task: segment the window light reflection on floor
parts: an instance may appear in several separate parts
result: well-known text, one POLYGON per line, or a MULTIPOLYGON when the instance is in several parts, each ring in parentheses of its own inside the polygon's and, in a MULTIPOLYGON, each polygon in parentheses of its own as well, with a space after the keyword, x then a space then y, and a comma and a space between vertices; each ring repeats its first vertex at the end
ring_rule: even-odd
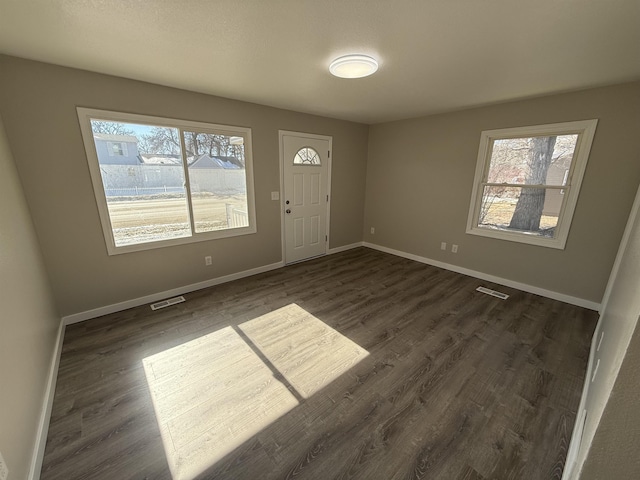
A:
POLYGON ((228 327, 143 359, 143 364, 170 469, 174 480, 190 480, 207 469, 243 443, 340 376, 368 355, 365 350, 297 305, 291 304, 240 325, 228 327))

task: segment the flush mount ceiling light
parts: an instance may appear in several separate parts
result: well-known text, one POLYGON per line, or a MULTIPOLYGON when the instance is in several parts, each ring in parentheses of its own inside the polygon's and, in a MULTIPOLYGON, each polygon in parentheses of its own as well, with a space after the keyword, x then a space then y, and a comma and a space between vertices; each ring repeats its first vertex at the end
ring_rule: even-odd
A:
POLYGON ((360 78, 368 76, 376 72, 378 68, 378 62, 373 58, 366 55, 355 54, 353 55, 346 55, 338 58, 332 61, 329 67, 330 73, 335 76, 342 78, 360 78))

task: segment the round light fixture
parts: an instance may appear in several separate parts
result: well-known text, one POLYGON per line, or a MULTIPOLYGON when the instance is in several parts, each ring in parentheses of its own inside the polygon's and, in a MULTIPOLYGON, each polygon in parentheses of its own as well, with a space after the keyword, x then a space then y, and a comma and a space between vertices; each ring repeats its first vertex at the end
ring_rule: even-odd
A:
POLYGON ((353 54, 340 57, 332 61, 329 67, 330 73, 335 76, 342 78, 360 78, 368 76, 376 72, 378 68, 378 64, 376 60, 370 56, 358 54, 353 54))

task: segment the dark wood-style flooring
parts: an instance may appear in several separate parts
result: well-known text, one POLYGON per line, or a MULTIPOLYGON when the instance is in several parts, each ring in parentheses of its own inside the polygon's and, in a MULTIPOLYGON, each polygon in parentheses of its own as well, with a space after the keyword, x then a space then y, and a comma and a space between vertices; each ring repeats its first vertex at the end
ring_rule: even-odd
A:
POLYGON ((359 248, 185 295, 187 302, 154 312, 145 306, 69 326, 66 331, 41 479, 45 480, 100 479, 379 479, 560 479, 584 379, 590 340, 598 316, 595 312, 365 248, 359 248), (474 291, 479 284, 510 294, 506 301, 474 291))

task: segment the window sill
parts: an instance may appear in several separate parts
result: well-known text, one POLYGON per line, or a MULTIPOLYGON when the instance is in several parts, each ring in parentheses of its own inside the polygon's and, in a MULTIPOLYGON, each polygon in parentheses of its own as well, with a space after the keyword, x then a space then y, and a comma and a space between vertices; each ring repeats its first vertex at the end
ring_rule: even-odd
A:
POLYGON ((528 234, 520 232, 513 232, 502 230, 478 227, 467 228, 466 233, 469 234, 520 243, 563 250, 566 244, 566 238, 553 238, 537 236, 533 234, 528 234))
POLYGON ((200 233, 192 236, 175 238, 127 245, 117 246, 107 243, 107 250, 109 256, 154 249, 200 242, 253 234, 258 233, 255 226, 244 227, 224 230, 214 232, 200 233))

